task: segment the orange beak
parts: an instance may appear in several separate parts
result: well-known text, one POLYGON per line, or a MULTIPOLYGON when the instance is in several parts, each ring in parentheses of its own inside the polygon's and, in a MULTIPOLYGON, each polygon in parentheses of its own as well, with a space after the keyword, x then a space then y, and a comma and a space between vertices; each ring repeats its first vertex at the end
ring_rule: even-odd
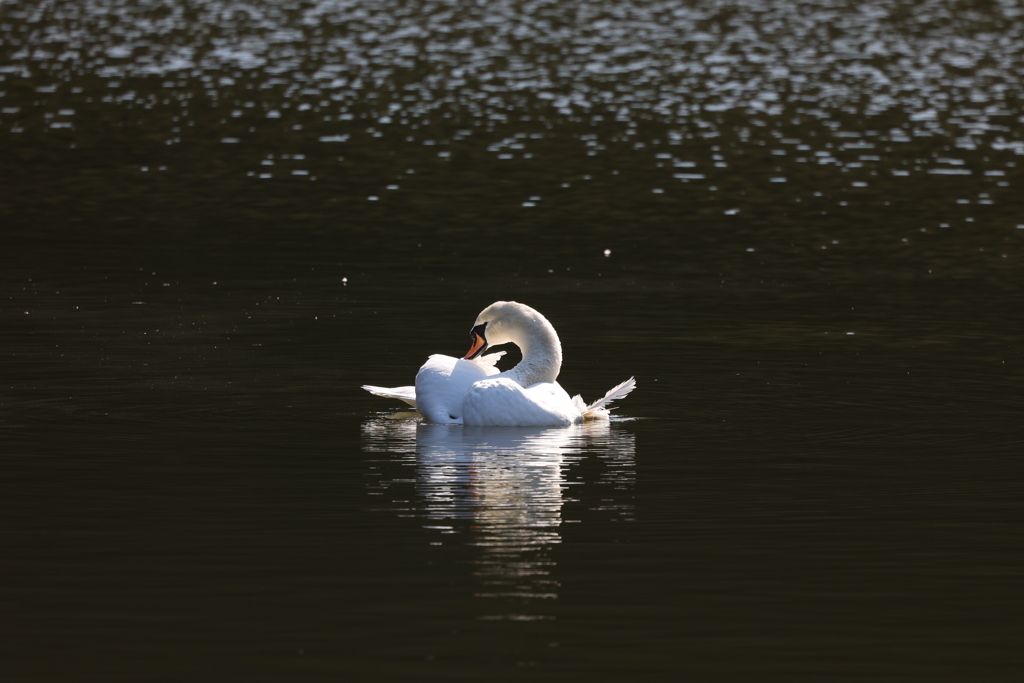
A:
POLYGON ((463 360, 471 360, 477 357, 486 350, 488 344, 484 335, 484 328, 486 323, 473 328, 471 332, 471 346, 469 350, 463 358, 463 360))

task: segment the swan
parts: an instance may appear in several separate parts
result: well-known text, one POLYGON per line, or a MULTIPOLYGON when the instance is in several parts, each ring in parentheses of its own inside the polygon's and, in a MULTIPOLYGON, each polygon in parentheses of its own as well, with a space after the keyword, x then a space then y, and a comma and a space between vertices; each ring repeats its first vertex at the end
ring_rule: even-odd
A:
POLYGON ((387 388, 365 385, 361 388, 375 395, 401 400, 417 408, 430 423, 484 426, 563 426, 594 419, 609 419, 608 403, 624 397, 636 387, 635 379, 631 378, 613 388, 602 398, 587 406, 579 395, 571 397, 556 381, 562 362, 561 344, 552 324, 535 309, 515 301, 499 301, 485 308, 477 318, 470 333, 471 347, 462 359, 438 354, 431 355, 417 373, 414 386, 387 388), (500 373, 495 364, 504 352, 482 355, 491 347, 507 343, 515 343, 522 350, 522 361, 509 370, 500 373))

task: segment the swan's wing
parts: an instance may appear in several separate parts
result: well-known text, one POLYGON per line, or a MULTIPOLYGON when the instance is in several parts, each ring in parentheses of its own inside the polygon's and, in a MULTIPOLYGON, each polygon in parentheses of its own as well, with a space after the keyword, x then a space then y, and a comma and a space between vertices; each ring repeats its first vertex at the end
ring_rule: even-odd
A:
POLYGON ((411 386, 388 388, 379 387, 368 385, 362 385, 363 389, 375 395, 390 398, 394 398, 405 402, 414 407, 417 407, 415 387, 411 386))
POLYGON ((507 353, 504 351, 500 351, 495 353, 479 357, 471 361, 484 367, 494 367, 499 359, 507 353))
POLYGON ((363 384, 363 389, 375 395, 401 400, 420 410, 429 420, 447 422, 457 421, 461 416, 461 399, 473 382, 498 372, 495 363, 506 352, 502 351, 471 361, 466 361, 442 355, 432 355, 417 374, 417 385, 425 385, 419 393, 419 403, 416 386, 410 386, 387 388, 363 384))
POLYGON ((636 386, 635 378, 631 378, 616 386, 607 392, 605 396, 589 405, 582 411, 584 419, 607 419, 610 410, 604 407, 613 401, 623 398, 631 392, 636 386))
POLYGON ((541 383, 525 388, 507 377, 494 377, 475 382, 466 394, 462 404, 464 423, 468 425, 512 427, 523 426, 549 426, 570 425, 577 421, 580 415, 569 397, 557 383, 541 383))
POLYGON ((430 356, 417 373, 415 390, 419 410, 429 422, 445 424, 462 423, 462 402, 466 393, 474 383, 498 372, 496 368, 457 358, 437 354, 430 356))

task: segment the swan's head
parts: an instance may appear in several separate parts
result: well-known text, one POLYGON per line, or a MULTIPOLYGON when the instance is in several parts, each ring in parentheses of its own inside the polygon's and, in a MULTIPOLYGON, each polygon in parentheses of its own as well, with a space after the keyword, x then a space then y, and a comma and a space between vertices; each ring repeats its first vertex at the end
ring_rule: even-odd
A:
POLYGON ((538 312, 528 306, 515 302, 499 301, 487 307, 479 314, 470 333, 471 347, 463 359, 468 360, 476 358, 482 354, 490 347, 512 342, 522 347, 525 339, 539 329, 550 329, 553 335, 553 329, 545 318, 538 312))

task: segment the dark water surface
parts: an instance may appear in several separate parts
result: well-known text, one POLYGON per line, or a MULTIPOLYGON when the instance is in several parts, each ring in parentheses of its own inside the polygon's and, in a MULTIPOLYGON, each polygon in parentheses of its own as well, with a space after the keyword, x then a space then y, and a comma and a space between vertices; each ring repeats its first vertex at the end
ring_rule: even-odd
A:
POLYGON ((78 2, 0 0, 0 675, 5 681, 272 680, 744 680, 1017 680, 1024 662, 1023 274, 1024 10, 1013 1, 673 2, 213 1, 90 0, 78 2), (560 382, 589 401, 631 375, 639 381, 610 424, 533 431, 429 426, 358 386, 408 384, 428 353, 462 354, 476 313, 496 299, 516 299, 540 309, 558 329, 566 355, 560 382))

